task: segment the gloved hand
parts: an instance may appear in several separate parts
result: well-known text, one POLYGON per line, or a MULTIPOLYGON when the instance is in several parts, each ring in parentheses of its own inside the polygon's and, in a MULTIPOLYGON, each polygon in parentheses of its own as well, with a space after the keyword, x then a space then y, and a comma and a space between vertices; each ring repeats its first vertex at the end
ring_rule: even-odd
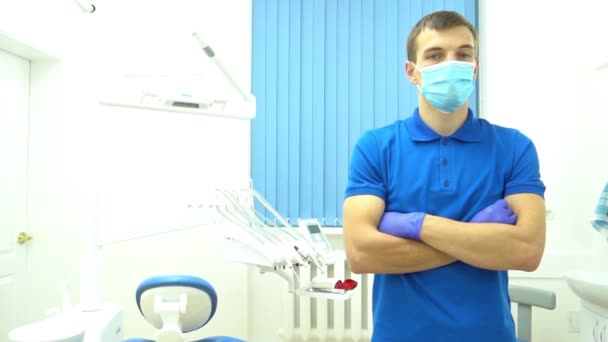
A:
POLYGON ((482 210, 475 215, 470 221, 472 223, 499 223, 513 225, 517 222, 517 216, 513 212, 509 206, 508 202, 504 199, 500 199, 491 205, 482 210))
POLYGON ((378 226, 379 231, 390 235, 420 241, 420 233, 426 213, 420 212, 405 213, 393 212, 385 212, 378 226))

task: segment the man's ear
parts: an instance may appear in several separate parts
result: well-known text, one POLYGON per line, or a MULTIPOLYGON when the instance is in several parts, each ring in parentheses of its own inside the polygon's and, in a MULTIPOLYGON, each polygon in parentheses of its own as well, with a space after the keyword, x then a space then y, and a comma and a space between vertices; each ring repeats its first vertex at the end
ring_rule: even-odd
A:
POLYGON ((419 73, 414 66, 413 62, 407 61, 406 61, 404 66, 406 75, 409 81, 414 84, 419 84, 419 79, 420 75, 419 73))
POLYGON ((479 75, 479 58, 476 58, 475 61, 475 67, 474 76, 474 80, 477 80, 479 75))

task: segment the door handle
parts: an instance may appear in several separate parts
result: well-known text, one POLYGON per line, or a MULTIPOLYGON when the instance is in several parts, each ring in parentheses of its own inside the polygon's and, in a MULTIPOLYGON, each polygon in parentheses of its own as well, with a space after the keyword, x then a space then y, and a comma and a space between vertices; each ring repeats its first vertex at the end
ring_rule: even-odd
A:
POLYGON ((32 237, 28 235, 24 232, 19 232, 17 240, 18 244, 22 245, 29 241, 30 240, 32 240, 32 237))

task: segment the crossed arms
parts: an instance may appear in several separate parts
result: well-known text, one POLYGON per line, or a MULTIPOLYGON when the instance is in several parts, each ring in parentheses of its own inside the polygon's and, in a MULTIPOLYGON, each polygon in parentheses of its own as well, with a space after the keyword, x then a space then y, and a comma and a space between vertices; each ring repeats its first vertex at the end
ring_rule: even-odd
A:
POLYGON ((349 197, 344 201, 344 241, 347 257, 352 271, 356 273, 408 273, 428 270, 449 264, 458 260, 480 268, 496 270, 514 270, 533 271, 538 267, 544 251, 546 226, 545 217, 545 204, 543 198, 535 194, 524 193, 507 196, 505 199, 518 218, 515 225, 495 223, 466 223, 431 215, 425 216, 420 233, 420 241, 401 238, 380 232, 378 226, 385 209, 384 201, 378 197, 370 195, 361 195, 349 197))

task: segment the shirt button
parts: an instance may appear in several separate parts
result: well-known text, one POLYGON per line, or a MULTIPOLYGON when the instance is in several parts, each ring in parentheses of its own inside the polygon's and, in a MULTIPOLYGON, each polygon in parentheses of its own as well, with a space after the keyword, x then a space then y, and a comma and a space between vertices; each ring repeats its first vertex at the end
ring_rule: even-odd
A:
POLYGON ((448 143, 448 141, 445 137, 443 140, 442 138, 442 143, 443 145, 447 145, 448 143))
POLYGON ((443 183, 444 187, 449 187, 450 183, 448 180, 445 180, 443 183))
POLYGON ((442 161, 443 166, 444 165, 447 165, 448 163, 448 161, 445 157, 442 161))

